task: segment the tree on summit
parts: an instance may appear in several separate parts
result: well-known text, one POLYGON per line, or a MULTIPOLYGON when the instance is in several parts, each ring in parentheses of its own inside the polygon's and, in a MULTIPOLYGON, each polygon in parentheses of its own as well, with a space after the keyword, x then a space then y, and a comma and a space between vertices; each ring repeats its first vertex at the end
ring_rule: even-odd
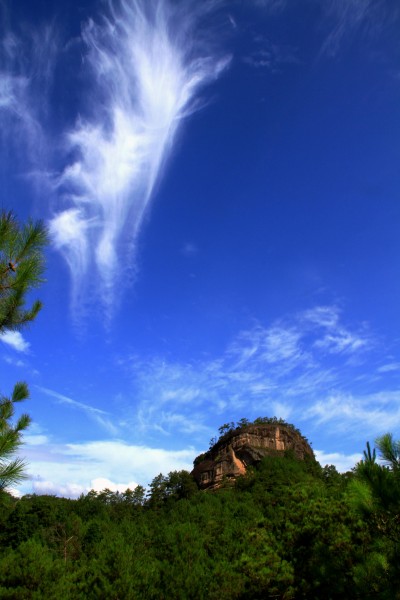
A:
MULTIPOLYGON (((35 223, 31 221, 21 227, 12 212, 1 212, 0 217, 0 337, 8 332, 17 332, 34 320, 42 307, 42 303, 36 299, 30 307, 26 308, 26 295, 41 283, 44 266, 43 250, 48 241, 46 228, 40 221, 35 223)), ((20 382, 15 385, 10 397, 0 395, 0 491, 24 479, 24 471, 25 463, 19 458, 13 458, 22 442, 22 433, 28 426, 31 418, 26 414, 21 415, 15 424, 12 420, 15 413, 15 404, 28 398, 30 393, 25 382, 20 382)))

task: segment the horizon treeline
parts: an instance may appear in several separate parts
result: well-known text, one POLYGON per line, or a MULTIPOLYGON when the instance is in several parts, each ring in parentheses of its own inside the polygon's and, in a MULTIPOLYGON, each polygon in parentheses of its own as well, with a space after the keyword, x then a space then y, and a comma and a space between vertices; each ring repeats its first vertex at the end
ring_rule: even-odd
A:
POLYGON ((47 496, 28 495, 17 499, 3 491, 0 496, 0 597, 19 599, 168 599, 191 600, 272 599, 371 599, 394 600, 400 598, 400 565, 398 559, 400 532, 400 445, 388 434, 376 441, 382 464, 368 444, 363 459, 351 472, 340 474, 334 466, 321 467, 318 462, 297 460, 291 451, 266 457, 232 485, 227 484, 212 493, 199 490, 189 472, 177 471, 155 477, 146 491, 142 486, 124 492, 92 491, 76 500, 47 496))

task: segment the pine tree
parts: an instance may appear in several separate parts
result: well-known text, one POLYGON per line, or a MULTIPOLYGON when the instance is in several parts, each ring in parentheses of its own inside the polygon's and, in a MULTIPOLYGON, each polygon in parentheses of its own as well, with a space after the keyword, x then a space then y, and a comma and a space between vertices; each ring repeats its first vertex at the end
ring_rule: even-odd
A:
POLYGON ((400 532, 400 441, 395 441, 392 434, 388 433, 376 439, 376 445, 379 452, 377 461, 375 448, 372 452, 368 442, 364 455, 364 459, 358 463, 355 469, 355 478, 349 486, 350 495, 349 500, 358 513, 362 516, 368 528, 371 540, 368 550, 365 554, 364 561, 355 567, 354 578, 365 598, 400 599, 400 570, 398 558, 399 554, 400 532))
MULTIPOLYGON (((0 217, 0 335, 10 331, 18 331, 35 319, 42 306, 41 301, 34 301, 30 308, 25 307, 27 294, 42 282, 42 277, 44 266, 43 250, 47 242, 47 231, 41 222, 34 223, 30 221, 21 227, 12 212, 1 212, 0 217)), ((15 409, 15 404, 28 398, 29 392, 26 383, 20 382, 15 385, 10 397, 0 396, 0 490, 3 490, 24 478, 25 463, 19 458, 13 458, 22 442, 22 433, 28 426, 31 418, 26 414, 21 415, 15 424, 13 420, 15 409)))

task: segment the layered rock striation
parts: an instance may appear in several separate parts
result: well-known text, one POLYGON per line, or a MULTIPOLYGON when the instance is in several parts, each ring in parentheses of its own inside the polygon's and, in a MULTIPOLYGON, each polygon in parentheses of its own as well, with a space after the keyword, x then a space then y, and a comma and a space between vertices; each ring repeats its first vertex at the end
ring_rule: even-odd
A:
POLYGON ((314 454, 306 439, 294 428, 287 425, 263 424, 261 425, 250 425, 240 429, 236 429, 224 435, 209 451, 195 459, 192 475, 201 489, 215 489, 221 486, 223 481, 234 480, 239 476, 245 474, 248 467, 260 461, 266 456, 291 450, 297 458, 303 460, 307 458, 315 460, 314 454))

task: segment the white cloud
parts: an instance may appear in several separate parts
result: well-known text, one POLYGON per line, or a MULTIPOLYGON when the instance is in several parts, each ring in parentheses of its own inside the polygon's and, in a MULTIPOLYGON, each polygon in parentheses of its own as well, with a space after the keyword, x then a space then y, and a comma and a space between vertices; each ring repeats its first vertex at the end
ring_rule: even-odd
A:
POLYGON ((0 334, 0 340, 4 343, 10 346, 15 350, 19 352, 27 353, 29 351, 30 345, 23 337, 21 333, 17 331, 7 331, 0 334))
POLYGON ((358 453, 348 455, 341 453, 336 452, 332 453, 328 453, 319 450, 315 450, 314 453, 317 460, 322 466, 330 465, 334 465, 339 472, 345 472, 349 471, 362 459, 362 455, 358 453))
POLYGON ((43 434, 36 434, 28 433, 24 435, 24 443, 25 443, 30 446, 42 446, 46 444, 49 440, 47 436, 43 434))
MULTIPOLYGON (((71 302, 80 317, 84 299, 102 300, 108 314, 114 311, 121 295, 113 293, 116 287, 131 283, 134 276, 137 241, 155 186, 172 151, 177 134, 185 119, 206 104, 199 96, 203 88, 218 78, 231 59, 218 50, 223 35, 222 28, 211 26, 209 16, 219 4, 211 1, 136 0, 132 3, 121 0, 103 4, 104 13, 84 25, 81 37, 63 45, 53 24, 30 30, 28 26, 19 34, 10 31, 0 32, 0 47, 3 59, 0 74, 0 133, 13 153, 9 160, 20 161, 21 169, 52 203, 49 227, 55 246, 66 260, 72 279, 71 302), (49 107, 56 64, 63 66, 66 54, 78 48, 84 60, 77 64, 79 80, 84 83, 76 113, 75 126, 57 132, 54 124, 59 122, 49 107)), ((75 75, 66 72, 65 86, 76 85, 75 75)))
POLYGON ((90 489, 99 492, 105 489, 108 489, 114 492, 118 491, 119 492, 125 492, 128 488, 132 490, 139 484, 133 481, 128 482, 128 484, 124 483, 116 483, 106 478, 100 477, 91 481, 90 489))
POLYGON ((153 190, 170 152, 182 121, 199 107, 198 94, 203 86, 218 77, 228 64, 229 58, 218 53, 212 31, 204 29, 202 20, 215 4, 190 2, 174 3, 169 0, 156 0, 150 3, 141 0, 110 5, 110 13, 97 24, 91 19, 82 32, 87 47, 86 64, 88 68, 85 74, 90 85, 90 109, 87 118, 79 118, 74 128, 66 137, 66 151, 76 158, 65 168, 57 183, 57 188, 67 206, 56 213, 50 225, 56 246, 67 260, 73 282, 73 301, 76 308, 85 293, 85 283, 90 270, 90 280, 98 283, 97 288, 108 310, 115 305, 115 283, 122 271, 125 279, 136 250, 136 243, 153 190))
POLYGON ((62 497, 71 498, 78 498, 81 494, 86 494, 89 490, 88 488, 82 485, 74 483, 58 484, 53 481, 41 480, 32 482, 32 493, 42 495, 54 495, 62 497))
POLYGON ((46 439, 44 445, 32 444, 27 437, 24 453, 29 466, 29 480, 20 485, 18 489, 23 493, 44 493, 75 497, 92 489, 99 491, 107 487, 112 490, 124 491, 128 487, 132 489, 138 483, 145 486, 149 484, 153 478, 161 472, 165 474, 174 470, 191 470, 194 458, 199 452, 192 447, 175 451, 130 444, 120 440, 102 440, 62 445, 56 444, 46 439))
MULTIPOLYGON (((70 498, 78 498, 81 494, 86 494, 91 490, 99 492, 108 489, 113 492, 123 492, 128 489, 134 489, 138 484, 132 481, 125 483, 116 483, 104 477, 99 477, 92 480, 89 485, 85 485, 77 483, 71 483, 61 484, 55 481, 39 480, 32 482, 32 491, 36 494, 42 494, 53 495, 70 498)), ((22 495, 20 491, 18 495, 22 495)))
POLYGON ((55 246, 58 250, 62 251, 66 248, 68 248, 65 258, 71 271, 75 272, 75 276, 72 280, 73 286, 71 296, 76 306, 79 292, 78 284, 82 279, 87 271, 89 263, 88 232, 88 228, 92 225, 89 221, 85 219, 81 211, 76 208, 71 208, 63 211, 53 218, 49 224, 49 232, 55 246))

